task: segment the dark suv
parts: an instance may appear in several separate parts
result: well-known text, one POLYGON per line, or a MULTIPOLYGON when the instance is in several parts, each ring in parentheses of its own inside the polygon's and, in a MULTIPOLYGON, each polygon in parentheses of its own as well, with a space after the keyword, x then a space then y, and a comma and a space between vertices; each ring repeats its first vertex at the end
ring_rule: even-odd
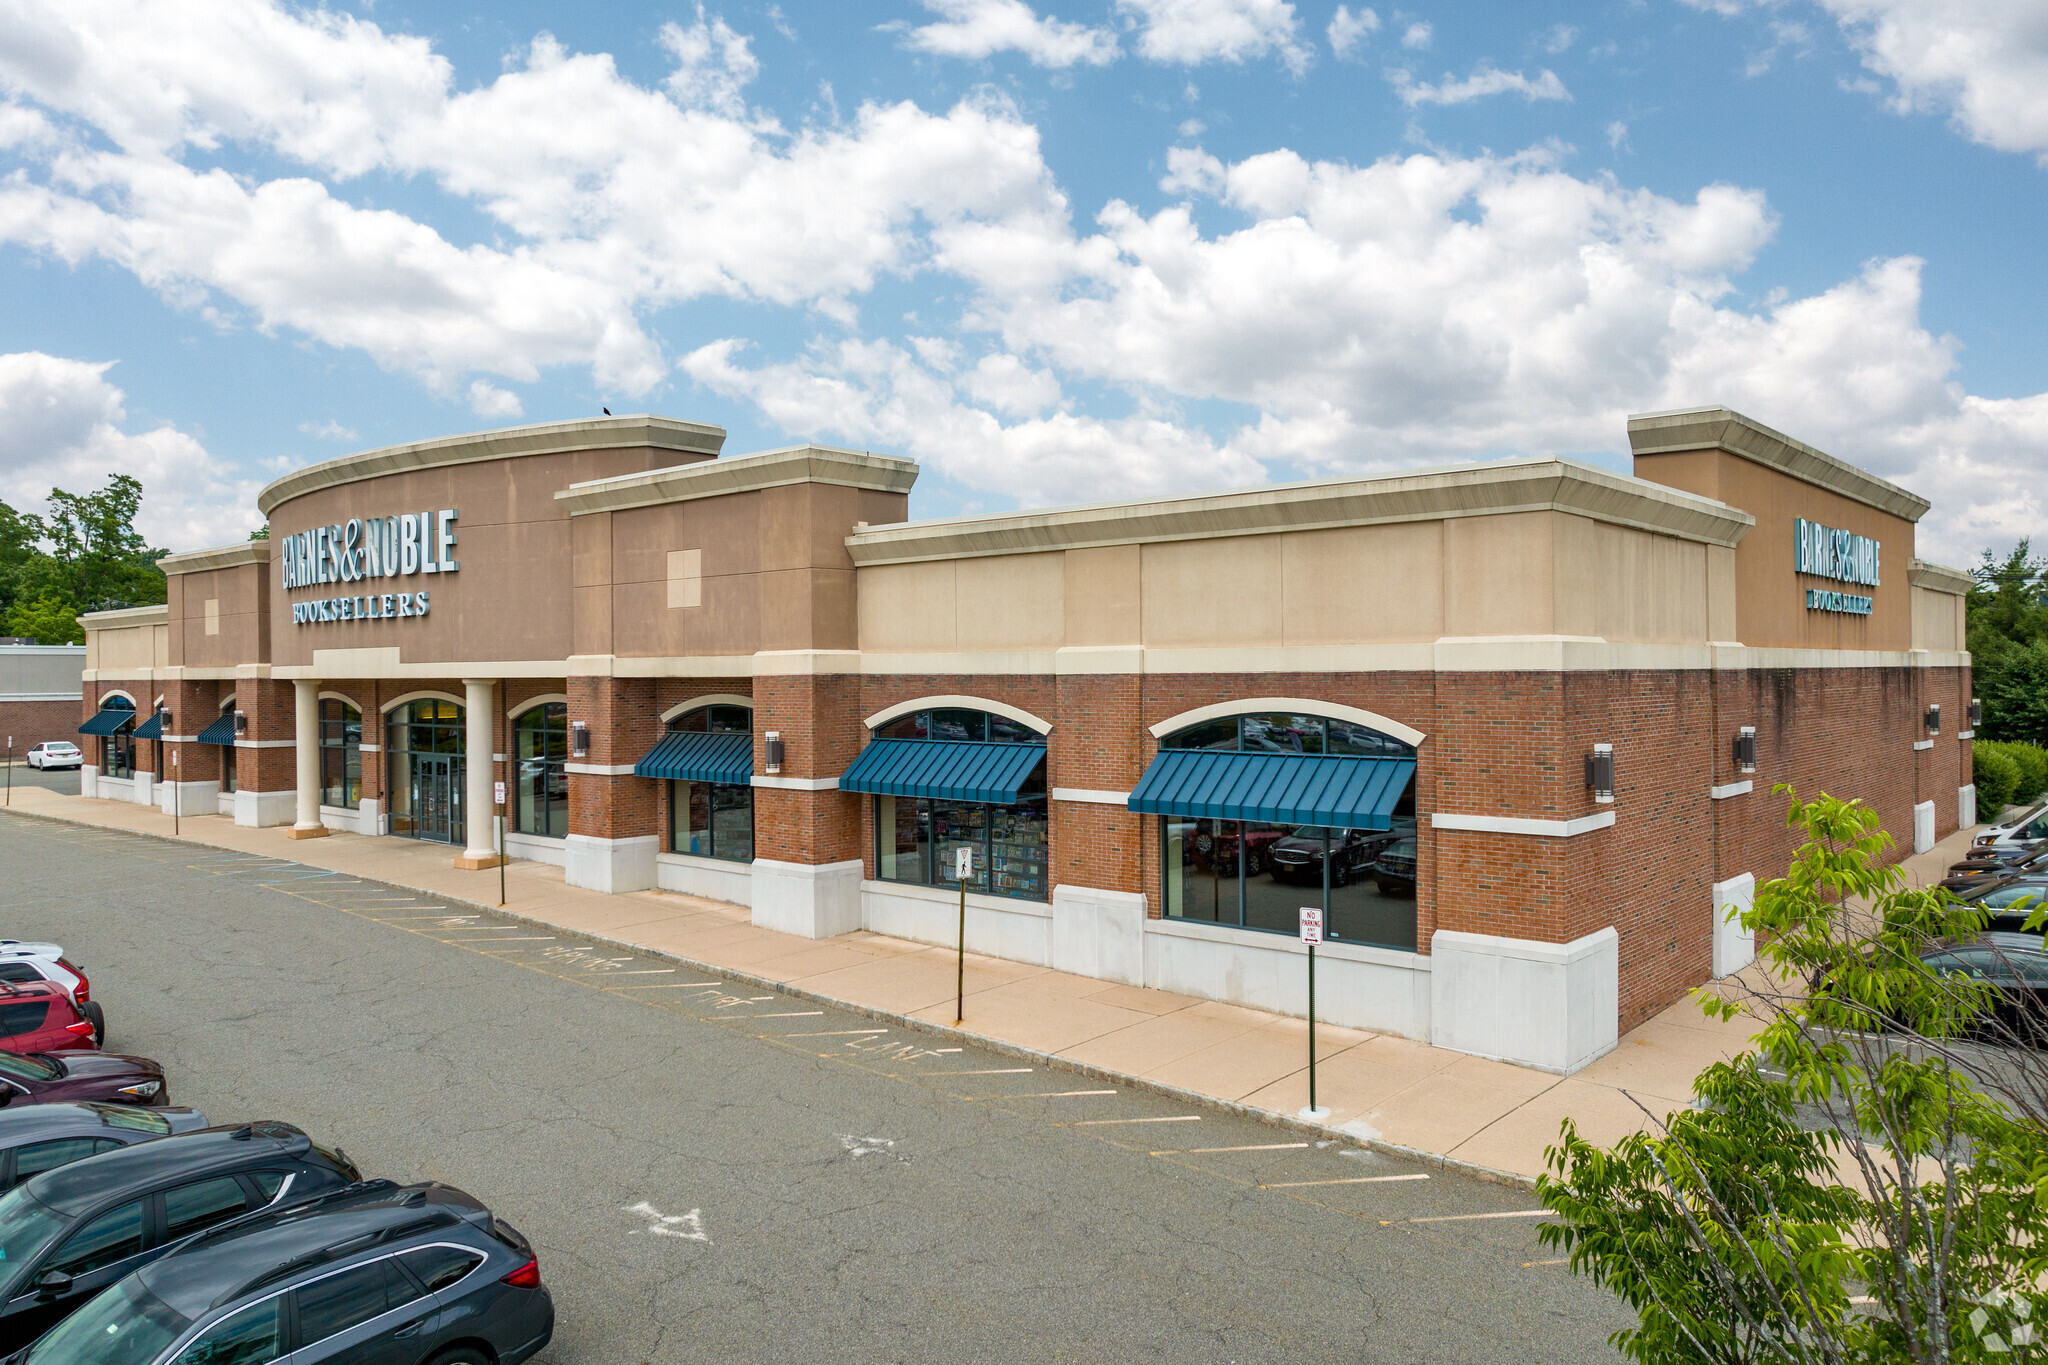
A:
POLYGON ((434 1184, 402 1187, 380 1180, 287 1209, 261 1212, 197 1236, 119 1282, 8 1365, 153 1365, 173 1361, 252 1365, 289 1360, 294 1365, 420 1365, 521 1365, 551 1341, 555 1312, 531 1246, 524 1237, 460 1189, 434 1184))
POLYGON ((34 1340, 101 1290, 187 1236, 273 1202, 293 1202, 360 1181, 360 1174, 343 1154, 318 1147, 300 1129, 282 1123, 268 1122, 162 1137, 57 1167, 0 1194, 0 1349, 11 1350, 34 1340))
MULTIPOLYGON (((1331 855, 1330 884, 1339 888, 1367 875, 1372 864, 1382 850, 1402 836, 1397 830, 1336 829, 1328 832, 1331 855)), ((1266 857, 1275 881, 1321 885, 1325 829, 1305 825, 1272 845, 1266 857)))

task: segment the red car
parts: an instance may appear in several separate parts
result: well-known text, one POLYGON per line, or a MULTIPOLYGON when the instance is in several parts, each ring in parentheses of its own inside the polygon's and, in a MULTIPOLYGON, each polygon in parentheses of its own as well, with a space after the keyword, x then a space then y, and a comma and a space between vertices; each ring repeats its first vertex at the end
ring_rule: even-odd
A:
POLYGON ((41 981, 19 984, 0 982, 0 1050, 17 1054, 30 1054, 97 1049, 94 1024, 76 1008, 69 993, 53 982, 41 981))

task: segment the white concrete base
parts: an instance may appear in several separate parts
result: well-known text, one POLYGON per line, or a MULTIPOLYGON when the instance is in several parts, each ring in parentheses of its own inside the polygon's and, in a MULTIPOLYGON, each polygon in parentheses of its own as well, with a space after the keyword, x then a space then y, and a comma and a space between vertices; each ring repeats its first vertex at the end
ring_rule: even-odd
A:
POLYGON ((1969 829, 1977 825, 1976 794, 1974 783, 1958 787, 1959 829, 1969 829))
POLYGON ((520 833, 508 830, 504 837, 506 854, 510 858, 530 861, 566 868, 567 862, 566 840, 520 833))
POLYGON ((218 781, 196 781, 192 782, 166 782, 154 784, 156 804, 164 814, 183 816, 213 814, 216 808, 219 786, 218 781))
POLYGON ((222 791, 216 794, 216 804, 215 813, 232 818, 235 812, 235 793, 222 791))
MULTIPOLYGON (((1307 948, 1297 937, 1177 919, 1157 919, 1144 921, 1145 986, 1200 998, 1218 1000, 1300 1018, 1307 1014, 1307 948)), ((1399 950, 1330 942, 1317 949, 1317 1019, 1331 1023, 1427 1041, 1430 1035, 1433 963, 1429 957, 1399 950)))
POLYGON ((101 776, 97 779, 93 795, 98 798, 129 803, 135 799, 134 792, 135 782, 133 778, 117 778, 101 776))
POLYGON ((753 894, 753 864, 718 860, 676 853, 662 853, 657 856, 657 884, 661 889, 751 907, 753 894))
POLYGON ((1618 1041, 1618 934, 1610 926, 1566 945, 1438 930, 1432 938, 1432 1043, 1437 1046, 1563 1074, 1573 1073, 1615 1047, 1618 1041))
POLYGON ((375 798, 362 798, 359 804, 357 828, 362 835, 375 837, 388 833, 382 802, 375 798))
POLYGON ((1741 927, 1740 917, 1752 908, 1756 882, 1753 874, 1745 873, 1712 885, 1712 974, 1717 979, 1731 975, 1749 965, 1755 958, 1754 932, 1741 927))
POLYGON ((238 790, 233 796, 234 803, 233 812, 235 825, 245 827, 271 827, 294 824, 296 816, 296 793, 290 790, 276 791, 260 791, 238 790))
POLYGON ((856 931, 862 927, 862 862, 858 859, 822 865, 805 865, 758 858, 752 864, 752 924, 814 940, 856 931))
POLYGON ((97 798, 100 794, 98 790, 99 772, 96 765, 81 765, 80 771, 81 779, 81 795, 88 798, 97 798))
MULTIPOLYGON (((951 948, 960 942, 960 900, 958 891, 880 881, 860 881, 860 925, 873 932, 951 948)), ((966 950, 1037 966, 1051 965, 1053 911, 1045 903, 972 893, 967 896, 966 950)))
POLYGON ((130 780, 130 798, 134 803, 145 806, 155 804, 153 792, 156 785, 155 779, 152 773, 138 771, 130 780))
POLYGON ((1144 931, 1148 906, 1144 894, 1112 891, 1062 884, 1055 887, 1052 902, 1051 966, 1056 970, 1132 985, 1144 985, 1144 931))
POLYGON ((652 835, 613 840, 592 836, 570 834, 565 841, 565 883, 612 894, 652 889, 656 884, 656 858, 660 839, 652 835))
POLYGON ((1918 803, 1913 808, 1913 830, 1914 850, 1916 854, 1928 852, 1935 846, 1935 807, 1932 801, 1918 803))
POLYGON ((357 808, 340 807, 321 804, 319 810, 321 824, 328 829, 356 834, 373 835, 378 831, 375 803, 364 803, 357 808))

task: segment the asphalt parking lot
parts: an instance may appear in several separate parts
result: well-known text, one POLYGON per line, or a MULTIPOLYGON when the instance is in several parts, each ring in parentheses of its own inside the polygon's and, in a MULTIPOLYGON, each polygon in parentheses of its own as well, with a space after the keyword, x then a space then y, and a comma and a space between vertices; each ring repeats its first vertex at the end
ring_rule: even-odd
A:
POLYGON ((344 1147, 370 1174, 446 1180, 476 1193, 535 1240, 561 1316, 547 1361, 611 1365, 695 1361, 1613 1361, 1604 1338, 1629 1319, 1608 1295, 1571 1277, 1535 1239, 1536 1203, 1526 1194, 1278 1130, 637 956, 592 946, 514 921, 284 861, 15 817, 0 820, 0 933, 59 941, 87 971, 109 1017, 108 1047, 161 1060, 177 1102, 201 1105, 216 1121, 282 1117, 344 1147))

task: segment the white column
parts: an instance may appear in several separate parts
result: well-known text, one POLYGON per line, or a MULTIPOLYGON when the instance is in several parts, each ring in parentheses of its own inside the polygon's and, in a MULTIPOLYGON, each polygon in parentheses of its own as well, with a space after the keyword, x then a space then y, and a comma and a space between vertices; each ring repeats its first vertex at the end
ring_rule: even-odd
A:
POLYGON ((320 771, 319 680, 295 680, 296 819, 288 836, 295 839, 321 837, 328 833, 320 818, 321 775, 320 771))
POLYGON ((496 866, 493 744, 496 689, 494 680, 465 679, 465 819, 467 848, 457 861, 457 867, 473 869, 496 866))

